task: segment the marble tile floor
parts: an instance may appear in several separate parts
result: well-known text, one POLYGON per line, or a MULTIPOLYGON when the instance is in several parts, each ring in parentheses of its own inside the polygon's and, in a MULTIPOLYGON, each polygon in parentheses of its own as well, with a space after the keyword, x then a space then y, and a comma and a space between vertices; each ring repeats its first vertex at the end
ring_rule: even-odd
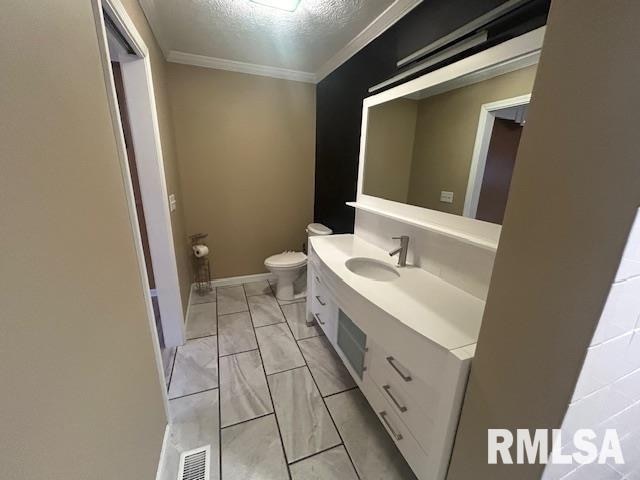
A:
POLYGON ((180 452, 208 444, 212 445, 212 465, 211 478, 219 480, 337 480, 410 479, 415 478, 320 329, 305 326, 305 301, 280 302, 275 299, 275 286, 265 281, 218 288, 204 299, 193 295, 186 329, 195 336, 177 349, 168 387, 170 415, 169 435, 160 480, 176 479, 180 452))
POLYGON ((195 285, 192 285, 191 292, 191 297, 190 299, 191 305, 208 303, 216 300, 216 291, 214 287, 208 292, 204 292, 201 294, 196 290, 195 285))
POLYGON ((188 314, 188 320, 186 326, 186 336, 187 340, 209 336, 216 335, 217 331, 216 302, 208 302, 210 303, 194 304, 190 306, 188 314))
POLYGON ((253 323, 255 327, 267 326, 279 323, 285 322, 285 318, 280 307, 280 306, 273 295, 257 295, 253 296, 249 296, 247 300, 253 323))

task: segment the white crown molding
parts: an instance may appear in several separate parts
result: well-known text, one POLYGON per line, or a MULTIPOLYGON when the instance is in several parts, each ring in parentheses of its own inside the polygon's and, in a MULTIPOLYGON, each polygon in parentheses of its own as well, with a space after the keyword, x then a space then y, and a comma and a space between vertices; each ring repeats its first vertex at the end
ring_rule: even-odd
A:
POLYGON ((310 83, 316 83, 316 76, 312 73, 262 65, 242 62, 219 58, 205 56, 170 50, 166 58, 168 62, 178 63, 183 64, 208 68, 230 71, 282 79, 310 83))
MULTIPOLYGON (((250 74, 283 79, 308 83, 318 83, 375 39, 422 2, 422 0, 396 0, 363 30, 323 65, 316 73, 291 70, 282 68, 193 54, 172 50, 166 53, 166 60, 170 62, 202 67, 250 74)), ((147 0, 142 0, 141 3, 146 14, 148 9, 144 9, 147 0)))
POLYGON ((392 4, 346 45, 331 58, 316 72, 315 78, 317 84, 323 79, 383 33, 394 24, 422 2, 422 0, 397 0, 392 4))

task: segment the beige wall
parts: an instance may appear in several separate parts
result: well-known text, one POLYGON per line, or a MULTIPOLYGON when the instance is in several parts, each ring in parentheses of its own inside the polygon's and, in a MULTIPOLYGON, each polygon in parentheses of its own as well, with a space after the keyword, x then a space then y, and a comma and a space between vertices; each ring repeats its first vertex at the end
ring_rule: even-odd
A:
POLYGON ((265 272, 263 263, 266 257, 287 249, 300 250, 305 238, 305 226, 312 221, 315 138, 315 85, 250 75, 175 64, 168 64, 170 93, 188 233, 205 232, 209 234, 213 274, 216 278, 265 272))
POLYGON ((410 176, 409 203, 441 211, 462 215, 479 118, 480 109, 483 104, 530 93, 532 89, 536 65, 425 99, 419 102, 416 126, 414 157, 410 176), (442 190, 454 192, 454 202, 451 204, 440 202, 440 194, 442 190))
POLYGON ((552 3, 545 43, 516 166, 479 339, 447 480, 539 480, 543 466, 487 466, 487 428, 559 428, 622 254, 629 230, 640 201, 637 118, 638 102, 634 94, 640 81, 640 62, 631 61, 640 49, 640 3, 634 0, 561 0, 552 3))
POLYGON ((179 177, 178 166, 168 94, 166 69, 168 65, 150 28, 142 10, 137 0, 120 0, 149 50, 161 141, 166 181, 168 193, 176 195, 177 209, 171 213, 172 230, 181 292, 183 307, 186 313, 189 297, 191 278, 190 264, 191 252, 185 229, 183 199, 179 177))
POLYGON ((0 267, 0 477, 7 480, 153 479, 155 473, 166 422, 148 322, 113 127, 109 111, 91 2, 25 1, 4 1, 0 23, 0 56, 3 72, 0 84, 0 267))
POLYGON ((366 155, 366 165, 364 176, 363 193, 399 202, 406 203, 408 197, 411 167, 413 156, 418 101, 401 98, 370 108, 368 114, 368 121, 366 155))

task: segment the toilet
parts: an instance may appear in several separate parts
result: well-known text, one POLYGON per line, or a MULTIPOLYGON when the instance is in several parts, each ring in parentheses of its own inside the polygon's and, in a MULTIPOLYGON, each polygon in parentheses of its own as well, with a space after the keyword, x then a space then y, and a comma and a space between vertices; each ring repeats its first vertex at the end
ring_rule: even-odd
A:
MULTIPOLYGON (((304 281, 306 278, 305 274, 307 261, 307 256, 302 252, 286 251, 267 258, 264 263, 266 267, 276 278, 276 295, 279 300, 294 300, 307 294, 303 290, 296 294, 294 290, 294 285, 297 280, 304 281)), ((306 231, 308 236, 329 235, 333 233, 331 229, 319 223, 312 223, 307 226, 306 231)))

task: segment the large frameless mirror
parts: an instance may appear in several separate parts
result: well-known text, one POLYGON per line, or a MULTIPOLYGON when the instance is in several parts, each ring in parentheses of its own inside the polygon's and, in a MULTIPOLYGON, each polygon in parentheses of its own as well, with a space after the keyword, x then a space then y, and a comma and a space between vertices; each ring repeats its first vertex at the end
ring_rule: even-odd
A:
POLYGON ((367 130, 363 193, 376 197, 498 224, 502 223, 520 139, 526 123, 528 105, 538 65, 531 65, 512 71, 495 75, 479 72, 466 78, 459 78, 373 106, 369 109, 367 130))
POLYGON ((406 220, 426 228, 445 229, 447 233, 495 249, 506 208, 520 141, 525 130, 544 32, 542 27, 373 96, 364 99, 357 202, 355 206, 406 220))

